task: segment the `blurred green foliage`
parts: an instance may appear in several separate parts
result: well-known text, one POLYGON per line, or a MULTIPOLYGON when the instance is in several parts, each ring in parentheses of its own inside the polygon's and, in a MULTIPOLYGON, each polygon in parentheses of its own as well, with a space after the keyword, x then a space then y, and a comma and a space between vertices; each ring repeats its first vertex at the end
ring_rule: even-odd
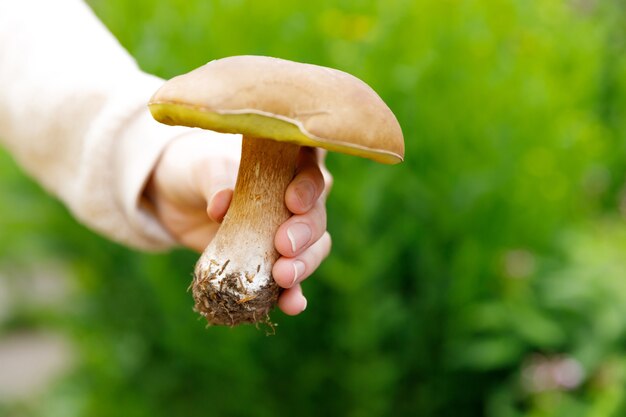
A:
POLYGON ((272 338, 252 327, 206 329, 193 313, 186 289, 195 255, 182 250, 165 255, 140 254, 107 242, 76 224, 61 206, 24 178, 6 155, 0 155, 0 268, 15 268, 35 262, 64 262, 76 277, 77 292, 66 310, 17 309, 2 328, 51 327, 69 334, 78 346, 79 367, 36 403, 5 405, 7 414, 41 416, 378 416, 603 417, 626 416, 626 7, 620 1, 432 0, 259 1, 243 0, 174 0, 154 1, 91 0, 94 10, 145 70, 166 78, 192 69, 212 59, 237 54, 262 54, 330 66, 355 74, 377 90, 398 116, 406 137, 406 163, 391 167, 340 155, 328 156, 335 183, 329 203, 329 227, 334 239, 334 253, 305 287, 310 304, 306 313, 293 319, 274 313, 279 328, 272 338))

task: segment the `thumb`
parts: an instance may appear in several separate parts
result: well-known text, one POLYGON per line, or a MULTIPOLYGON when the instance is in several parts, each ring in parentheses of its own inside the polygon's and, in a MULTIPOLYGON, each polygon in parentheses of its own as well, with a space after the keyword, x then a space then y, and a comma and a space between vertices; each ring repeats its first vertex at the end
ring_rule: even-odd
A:
POLYGON ((220 224, 226 214, 231 202, 233 194, 233 190, 228 188, 225 189, 222 189, 214 193, 212 197, 209 200, 207 207, 207 213, 210 219, 220 224))

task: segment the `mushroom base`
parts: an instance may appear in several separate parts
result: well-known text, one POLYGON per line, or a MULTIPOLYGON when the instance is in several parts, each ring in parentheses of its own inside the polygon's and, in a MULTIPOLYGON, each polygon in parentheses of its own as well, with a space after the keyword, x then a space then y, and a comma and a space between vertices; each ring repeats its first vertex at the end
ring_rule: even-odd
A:
POLYGON ((268 320, 269 313, 276 303, 280 289, 273 279, 269 280, 265 286, 259 288, 253 293, 242 296, 241 291, 242 287, 241 274, 237 273, 230 273, 221 278, 218 285, 214 284, 217 280, 216 273, 214 272, 209 275, 198 277, 194 280, 192 291, 195 303, 194 310, 206 318, 209 324, 234 326, 243 323, 255 323, 268 320))

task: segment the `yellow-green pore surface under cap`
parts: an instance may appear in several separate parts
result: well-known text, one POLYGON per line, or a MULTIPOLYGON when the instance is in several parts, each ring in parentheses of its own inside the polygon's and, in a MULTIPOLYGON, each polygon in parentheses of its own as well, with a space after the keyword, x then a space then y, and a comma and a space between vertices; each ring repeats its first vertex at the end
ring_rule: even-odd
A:
POLYGON ((213 61, 195 70, 167 81, 150 100, 149 106, 154 118, 164 124, 198 127, 226 133, 235 133, 322 148, 372 159, 379 162, 392 164, 402 162, 404 155, 404 142, 401 130, 396 118, 379 96, 365 83, 347 73, 323 67, 261 56, 238 56, 213 61))

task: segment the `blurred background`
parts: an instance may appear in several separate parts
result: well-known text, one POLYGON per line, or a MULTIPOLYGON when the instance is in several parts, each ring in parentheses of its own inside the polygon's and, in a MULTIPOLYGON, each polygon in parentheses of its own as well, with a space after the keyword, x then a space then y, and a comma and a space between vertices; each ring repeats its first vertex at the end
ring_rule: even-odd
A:
POLYGON ((262 54, 335 67, 362 78, 380 93, 397 115, 406 136, 406 163, 392 167, 342 155, 328 156, 336 182, 327 207, 335 247, 330 258, 304 286, 310 303, 305 313, 292 319, 275 311, 276 336, 251 327, 206 329, 194 312, 187 289, 196 255, 182 250, 167 254, 142 254, 108 242, 77 224, 62 206, 21 174, 9 156, 0 151, 0 416, 164 416, 374 416, 605 417, 626 415, 626 6, 620 0, 499 0, 467 1, 435 0, 256 1, 248 0, 90 0, 89 4, 145 70, 168 79, 217 58, 240 54, 262 54))

